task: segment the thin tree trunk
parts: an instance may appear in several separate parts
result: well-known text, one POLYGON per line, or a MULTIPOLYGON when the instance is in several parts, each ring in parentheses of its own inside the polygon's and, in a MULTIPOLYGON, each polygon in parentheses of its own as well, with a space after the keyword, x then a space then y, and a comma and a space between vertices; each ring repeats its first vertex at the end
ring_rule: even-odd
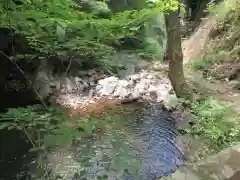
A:
POLYGON ((183 98, 191 101, 194 94, 193 91, 188 85, 185 80, 183 69, 183 56, 181 43, 180 24, 177 11, 174 12, 170 12, 169 14, 165 14, 166 27, 167 33, 167 50, 169 65, 169 73, 168 75, 176 95, 179 98, 183 98))

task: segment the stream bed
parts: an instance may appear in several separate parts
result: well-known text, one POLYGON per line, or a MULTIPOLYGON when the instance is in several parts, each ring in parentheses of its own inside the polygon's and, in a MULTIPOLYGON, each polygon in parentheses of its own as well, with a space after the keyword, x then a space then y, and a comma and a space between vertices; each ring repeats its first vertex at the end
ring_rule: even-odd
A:
MULTIPOLYGON (((86 179, 93 180, 100 176, 107 175, 109 180, 157 180, 161 177, 172 173, 183 163, 184 155, 176 144, 177 131, 175 126, 175 122, 170 113, 163 109, 161 105, 157 103, 146 103, 136 108, 131 108, 132 105, 126 105, 126 110, 129 110, 128 114, 120 121, 113 122, 106 133, 97 138, 91 138, 83 139, 79 142, 75 143, 71 146, 65 146, 56 148, 49 152, 44 154, 38 155, 27 152, 28 145, 25 144, 16 137, 16 141, 18 145, 12 153, 16 156, 21 156, 22 158, 13 157, 11 163, 1 160, 0 164, 1 168, 0 180, 23 179, 23 180, 30 179, 50 179, 49 172, 54 175, 54 179, 86 179), (138 165, 141 165, 137 175, 129 174, 125 174, 126 170, 137 170, 138 165), (38 166, 41 159, 41 168, 38 166), (23 152, 19 153, 21 148, 26 154, 23 152), (83 174, 83 169, 85 170, 83 174)), ((6 144, 8 137, 1 136, 1 159, 4 159, 3 148, 4 140, 6 144)))

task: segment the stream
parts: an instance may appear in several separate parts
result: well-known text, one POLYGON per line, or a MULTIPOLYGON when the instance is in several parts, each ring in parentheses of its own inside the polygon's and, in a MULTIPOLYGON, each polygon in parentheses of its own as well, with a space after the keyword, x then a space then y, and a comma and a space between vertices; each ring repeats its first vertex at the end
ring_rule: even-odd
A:
POLYGON ((66 145, 52 150, 43 156, 35 153, 28 153, 28 149, 31 145, 25 143, 23 137, 22 139, 18 132, 1 132, 1 159, 0 166, 1 170, 0 179, 3 180, 20 179, 24 180, 29 179, 40 179, 36 177, 44 177, 41 179, 49 179, 46 169, 51 170, 52 174, 56 175, 54 179, 85 179, 94 180, 98 176, 107 175, 110 180, 118 179, 121 180, 157 180, 161 177, 173 173, 183 162, 183 155, 175 142, 177 136, 177 132, 174 121, 171 117, 171 114, 162 108, 160 104, 156 103, 145 103, 138 106, 130 104, 126 105, 126 116, 121 120, 114 122, 110 125, 109 130, 98 138, 94 138, 82 139, 71 146, 66 145), (137 176, 130 174, 123 174, 127 169, 136 168, 138 164, 141 164, 140 170, 137 176), (41 159, 42 168, 39 168, 39 159, 41 159), (82 175, 80 170, 84 167, 85 171, 82 175), (111 161, 111 166, 108 165, 111 161), (10 151, 7 150, 10 147, 10 151))

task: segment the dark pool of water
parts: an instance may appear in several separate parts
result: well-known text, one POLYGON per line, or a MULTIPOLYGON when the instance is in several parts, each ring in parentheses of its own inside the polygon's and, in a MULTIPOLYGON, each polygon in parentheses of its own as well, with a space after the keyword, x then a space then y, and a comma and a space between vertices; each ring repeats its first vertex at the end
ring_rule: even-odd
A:
POLYGON ((16 179, 25 180, 28 175, 29 171, 28 171, 32 161, 33 161, 37 154, 33 153, 28 153, 28 150, 33 147, 32 146, 29 142, 26 141, 26 137, 22 132, 15 130, 1 130, 0 133, 0 180, 12 180, 16 179))
MULTIPOLYGON (((107 170, 103 167, 110 162, 114 162, 116 167, 118 167, 118 171, 108 170, 109 179, 135 180, 139 179, 144 180, 156 180, 163 176, 168 175, 175 171, 180 166, 183 161, 183 155, 175 143, 175 139, 177 135, 175 124, 169 113, 162 109, 160 105, 156 104, 146 104, 137 110, 132 112, 121 122, 117 122, 111 126, 110 131, 97 140, 83 139, 80 144, 78 142, 73 147, 57 149, 54 150, 46 156, 46 163, 52 165, 54 173, 66 174, 63 179, 72 179, 74 173, 72 170, 76 170, 84 166, 82 162, 85 158, 91 159, 92 162, 86 173, 78 179, 86 178, 92 180, 97 176, 105 174, 107 170), (135 160, 143 165, 137 176, 131 175, 122 175, 123 170, 134 166, 135 160), (129 160, 129 158, 123 158, 127 155, 136 156, 136 158, 133 158, 134 162, 129 160)), ((5 180, 11 179, 18 170, 27 172, 28 166, 24 166, 24 164, 29 164, 26 159, 21 161, 16 159, 13 164, 9 163, 3 162, 1 168, 5 166, 6 171, 1 171, 1 177, 5 180), (10 168, 15 166, 19 168, 12 169, 10 168), (25 169, 20 169, 20 167, 25 167, 25 169)), ((29 161, 32 161, 33 157, 29 156, 29 161)), ((28 147, 26 144, 25 149, 28 147)), ((14 154, 15 152, 10 152, 14 154)))

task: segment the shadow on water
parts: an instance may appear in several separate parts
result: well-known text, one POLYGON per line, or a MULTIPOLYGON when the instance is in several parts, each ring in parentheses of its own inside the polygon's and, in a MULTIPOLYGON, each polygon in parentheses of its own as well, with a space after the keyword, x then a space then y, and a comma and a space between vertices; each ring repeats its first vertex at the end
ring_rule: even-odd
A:
POLYGON ((169 113, 163 110, 160 105, 156 104, 147 104, 140 115, 138 115, 134 123, 129 123, 129 133, 134 134, 137 138, 142 140, 141 146, 137 148, 136 144, 139 145, 138 141, 133 144, 134 149, 138 154, 140 160, 144 167, 141 171, 140 175, 141 179, 145 179, 154 180, 160 177, 168 175, 174 172, 179 165, 183 162, 183 154, 177 146, 175 142, 175 139, 177 135, 177 132, 175 128, 175 124, 169 113))
MULTIPOLYGON (((21 131, 14 129, 11 130, 5 129, 2 130, 0 130, 0 180, 12 180, 14 179, 25 180, 29 173, 29 169, 32 165, 31 162, 33 162, 36 156, 36 153, 28 153, 29 149, 33 147, 27 139, 26 135, 21 131)), ((24 107, 30 104, 37 104, 40 102, 31 99, 30 92, 6 92, 2 89, 0 92, 0 97, 1 101, 0 106, 0 113, 5 113, 7 108, 11 108, 24 107)))
MULTIPOLYGON (((61 174, 60 179, 73 179, 73 174, 75 175, 84 166, 87 171, 77 179, 81 179, 85 178, 91 180, 95 179, 95 177, 106 173, 106 167, 108 167, 108 179, 131 180, 135 180, 139 179, 144 180, 158 180, 160 177, 168 175, 174 172, 183 161, 183 155, 175 143, 177 132, 174 121, 171 117, 170 113, 162 109, 160 105, 156 104, 144 104, 144 106, 133 112, 122 120, 111 125, 110 130, 99 138, 95 139, 82 139, 80 143, 76 143, 70 147, 63 147, 54 149, 45 156, 45 161, 44 163, 51 167, 53 174, 61 174), (127 155, 135 156, 135 160, 143 165, 138 176, 138 177, 131 175, 122 175, 124 170, 133 166, 135 166, 133 162, 123 158, 121 158, 127 155), (112 162, 112 166, 115 166, 117 170, 109 168, 109 162, 112 162), (90 160, 91 163, 87 165, 82 163, 90 160), (126 154, 122 156, 123 152, 126 154)), ((7 133, 2 136, 4 132, 1 132, 1 144, 4 140, 6 142, 1 145, 1 159, 4 154, 11 154, 13 158, 16 156, 21 156, 28 152, 29 145, 23 140, 19 139, 20 135, 7 133), (22 152, 16 150, 16 147, 12 147, 15 151, 7 151, 12 146, 4 148, 3 146, 10 137, 13 138, 8 142, 11 142, 21 149, 22 152)), ((13 166, 10 162, 10 166, 7 162, 1 163, 1 172, 5 172, 5 176, 1 178, 8 180, 11 175, 15 173, 14 167, 21 172, 20 166, 27 169, 33 160, 35 154, 30 154, 24 159, 16 159, 13 166)))
POLYGON ((28 149, 32 148, 32 145, 26 141, 26 137, 25 136, 21 131, 13 130, 1 130, 0 133, 0 179, 3 180, 11 180, 15 179, 24 180, 29 176, 29 169, 31 166, 31 162, 33 162, 36 156, 36 154, 32 153, 28 153, 28 149))

